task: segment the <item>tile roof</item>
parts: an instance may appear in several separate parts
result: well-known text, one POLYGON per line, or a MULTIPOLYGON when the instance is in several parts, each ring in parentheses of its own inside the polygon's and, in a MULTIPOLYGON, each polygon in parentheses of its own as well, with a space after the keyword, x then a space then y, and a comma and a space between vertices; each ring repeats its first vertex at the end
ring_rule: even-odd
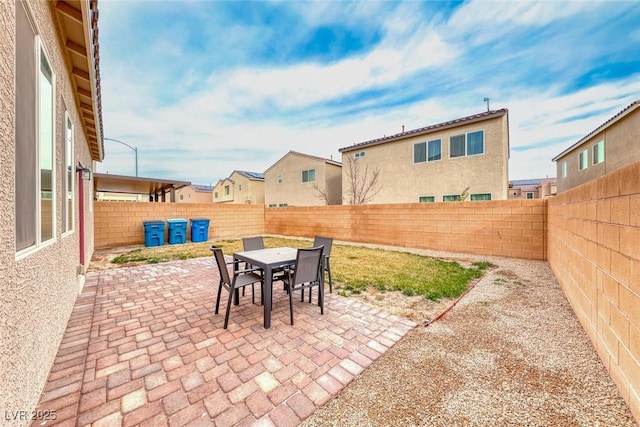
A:
POLYGON ((627 115, 631 113, 640 107, 640 100, 636 100, 595 129, 588 134, 577 142, 572 145, 553 158, 552 161, 556 161, 560 158, 567 154, 599 132, 603 131, 627 115))
POLYGON ((354 150, 368 146, 376 145, 406 138, 418 135, 426 134, 445 129, 456 127, 462 125, 481 121, 508 114, 508 110, 506 108, 502 109, 486 111, 481 113, 452 120, 412 130, 407 131, 392 135, 372 140, 359 143, 339 149, 340 152, 345 152, 354 150))
POLYGON ((259 180, 264 180, 264 173, 245 171, 236 170, 233 172, 235 172, 250 179, 259 180))

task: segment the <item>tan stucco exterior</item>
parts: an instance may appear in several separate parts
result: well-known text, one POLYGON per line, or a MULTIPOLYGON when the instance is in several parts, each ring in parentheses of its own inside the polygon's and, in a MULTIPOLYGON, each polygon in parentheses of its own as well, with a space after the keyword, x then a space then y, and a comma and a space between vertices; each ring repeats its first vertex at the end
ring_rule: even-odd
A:
POLYGON ((212 187, 208 186, 190 185, 190 186, 179 188, 181 189, 176 190, 176 202, 181 203, 212 203, 212 187))
POLYGON ((562 192, 602 176, 623 167, 640 161, 640 101, 636 101, 578 142, 554 158, 557 167, 558 187, 558 192, 562 192), (594 145, 604 140, 605 160, 594 165, 594 145), (587 168, 579 170, 580 153, 587 150, 587 168), (563 166, 566 162, 566 177, 563 173, 563 166))
MULTIPOLYGON (((461 195, 468 186, 470 195, 479 194, 491 194, 491 200, 507 200, 509 147, 508 136, 508 114, 505 109, 491 114, 483 115, 468 120, 462 119, 428 127, 423 130, 411 131, 378 140, 352 146, 341 149, 343 166, 357 153, 361 156, 355 160, 361 163, 360 170, 368 167, 370 174, 375 168, 379 170, 380 190, 369 203, 404 203, 419 202, 421 197, 433 197, 435 202, 442 202, 445 195, 461 195), (454 136, 484 130, 484 154, 450 158, 449 137, 454 136), (441 139, 441 160, 414 163, 414 144, 441 139)), ((345 175, 347 169, 345 165, 342 179, 343 203, 348 204, 349 179, 345 175)))
POLYGON ((229 177, 219 181, 214 187, 212 194, 213 203, 257 204, 264 204, 265 198, 265 188, 264 179, 252 177, 252 175, 257 175, 256 173, 240 171, 233 171, 229 177))
POLYGON ((508 199, 531 199, 551 197, 557 194, 557 180, 554 178, 541 178, 543 179, 525 180, 515 180, 509 182, 508 199))
MULTIPOLYGON (((20 2, 0 1, 0 110, 0 214, 3 218, 0 222, 0 326, 0 408, 4 411, 30 411, 35 408, 55 357, 75 301, 84 283, 84 273, 93 252, 93 222, 91 184, 84 182, 84 206, 79 206, 77 173, 74 182, 74 217, 73 230, 63 234, 61 209, 64 198, 62 193, 65 162, 63 154, 65 138, 65 108, 74 126, 74 161, 95 170, 76 96, 74 86, 56 19, 55 2, 25 0, 27 14, 31 16, 35 30, 41 39, 53 72, 55 85, 54 162, 54 198, 56 211, 53 240, 39 246, 29 248, 16 255, 15 160, 16 88, 15 84, 16 56, 26 53, 16 51, 16 7, 23 7, 20 2), (79 241, 81 235, 79 221, 80 210, 84 211, 84 266, 80 266, 79 241)), ((28 420, 22 419, 11 424, 26 425, 28 420)), ((89 3, 82 2, 84 9, 89 3)))
POLYGON ((339 162, 297 152, 290 151, 265 171, 265 205, 269 207, 302 206, 336 205, 341 204, 342 178, 342 168, 339 162), (315 180, 310 182, 302 182, 303 171, 315 170, 315 180))

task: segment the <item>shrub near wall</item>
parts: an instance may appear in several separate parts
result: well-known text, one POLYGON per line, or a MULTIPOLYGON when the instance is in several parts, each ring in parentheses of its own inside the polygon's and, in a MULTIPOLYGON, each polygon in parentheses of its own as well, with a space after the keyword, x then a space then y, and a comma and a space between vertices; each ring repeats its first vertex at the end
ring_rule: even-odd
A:
POLYGON ((640 162, 560 194, 548 202, 549 249, 548 254, 550 264, 565 294, 602 360, 634 414, 636 420, 640 420, 640 162))
POLYGON ((545 220, 546 200, 538 199, 478 202, 424 203, 369 205, 358 205, 270 208, 265 209, 265 233, 304 237, 312 237, 317 234, 347 241, 488 255, 493 255, 542 260, 546 259, 545 220))
MULTIPOLYGON (((175 218, 187 219, 187 242, 191 239, 190 231, 191 225, 189 220, 193 218, 210 218, 209 239, 225 237, 235 237, 260 234, 264 233, 264 205, 246 204, 181 203, 123 202, 96 201, 94 205, 95 215, 95 248, 102 248, 144 244, 144 234, 143 221, 150 220, 164 220, 175 218)), ((168 224, 165 223, 165 244, 168 239, 168 224)))

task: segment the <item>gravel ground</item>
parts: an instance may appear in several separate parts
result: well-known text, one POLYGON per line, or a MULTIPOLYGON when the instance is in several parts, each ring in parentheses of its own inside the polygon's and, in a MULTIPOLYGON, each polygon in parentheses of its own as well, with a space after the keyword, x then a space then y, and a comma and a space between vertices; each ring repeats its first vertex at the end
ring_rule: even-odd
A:
MULTIPOLYGON (((547 263, 503 258, 465 256, 461 263, 472 260, 487 260, 498 266, 486 274, 445 316, 427 326, 418 326, 334 398, 304 422, 302 426, 449 426, 453 425, 476 426, 512 425, 541 426, 636 426, 633 417, 572 311, 547 263)), ((415 252, 454 260, 461 255, 424 251, 415 252)))

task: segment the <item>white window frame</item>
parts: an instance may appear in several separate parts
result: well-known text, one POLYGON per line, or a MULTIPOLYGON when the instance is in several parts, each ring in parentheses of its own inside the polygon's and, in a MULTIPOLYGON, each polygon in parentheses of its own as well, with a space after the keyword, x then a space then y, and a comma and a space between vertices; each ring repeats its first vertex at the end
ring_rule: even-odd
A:
POLYGON ((230 185, 226 185, 224 186, 225 196, 230 195, 230 185))
POLYGON ((365 151, 362 151, 354 153, 354 158, 358 158, 365 157, 365 151))
POLYGON ((579 157, 578 168, 580 170, 585 170, 588 168, 589 164, 588 156, 589 152, 589 149, 585 149, 579 153, 579 157))
MULTIPOLYGON (((35 157, 36 189, 34 196, 36 200, 34 224, 35 230, 35 244, 16 251, 16 260, 26 257, 35 252, 54 243, 57 237, 57 204, 56 181, 57 172, 56 161, 56 133, 56 74, 52 66, 41 37, 34 28, 30 11, 24 6, 24 10, 34 29, 34 50, 32 54, 36 55, 35 62, 36 93, 35 114, 34 118, 36 125, 35 157), (51 234, 49 238, 43 239, 42 232, 43 217, 42 206, 42 175, 41 171, 42 151, 42 141, 41 104, 42 87, 40 83, 42 75, 43 57, 50 72, 51 96, 51 175, 50 179, 51 191, 51 234)), ((15 212, 16 215, 23 215, 23 212, 15 212)), ((20 164, 15 167, 22 167, 20 164)))
POLYGON ((534 193, 532 192, 527 192, 526 195, 526 199, 534 199, 534 193))
POLYGON ((443 198, 443 202, 454 202, 462 200, 459 194, 454 194, 452 195, 443 195, 442 200, 443 198), (444 200, 447 198, 454 198, 451 200, 444 200))
POLYGON ((449 159, 453 159, 467 157, 471 157, 483 155, 486 153, 486 146, 485 129, 481 129, 459 134, 449 136, 449 159), (468 136, 475 133, 482 133, 482 152, 471 154, 469 154, 469 140, 468 136), (452 156, 452 138, 461 136, 464 137, 464 154, 457 156, 452 156))
POLYGON ((75 179, 76 175, 75 169, 74 134, 75 127, 68 112, 65 109, 64 118, 64 153, 63 188, 63 200, 65 216, 62 226, 63 233, 63 237, 73 233, 75 229, 75 187, 76 183, 75 179), (70 203, 70 212, 69 210, 70 203))
POLYGON ((491 193, 473 193, 475 194, 470 194, 469 199, 471 201, 490 201, 492 200, 492 196, 491 193), (473 198, 479 196, 484 196, 487 195, 490 197, 487 199, 479 199, 477 200, 473 198))
POLYGON ((310 168, 312 169, 303 170, 301 173, 301 182, 304 183, 312 183, 316 181, 316 172, 315 168, 310 168), (304 179, 305 173, 306 171, 307 176, 307 180, 304 179), (310 176, 313 171, 313 179, 310 178, 310 176))
POLYGON ((567 176, 567 161, 563 161, 562 164, 561 168, 562 168, 561 172, 562 178, 566 178, 567 176))
POLYGON ((434 203, 435 201, 435 196, 419 196, 418 201, 420 203, 434 203), (429 200, 421 200, 423 199, 431 199, 429 200))
POLYGON ((601 163, 605 161, 605 143, 604 139, 594 144, 592 153, 593 161, 592 159, 593 165, 595 165, 601 163), (602 150, 601 157, 600 159, 600 152, 599 147, 602 147, 601 152, 602 150))

